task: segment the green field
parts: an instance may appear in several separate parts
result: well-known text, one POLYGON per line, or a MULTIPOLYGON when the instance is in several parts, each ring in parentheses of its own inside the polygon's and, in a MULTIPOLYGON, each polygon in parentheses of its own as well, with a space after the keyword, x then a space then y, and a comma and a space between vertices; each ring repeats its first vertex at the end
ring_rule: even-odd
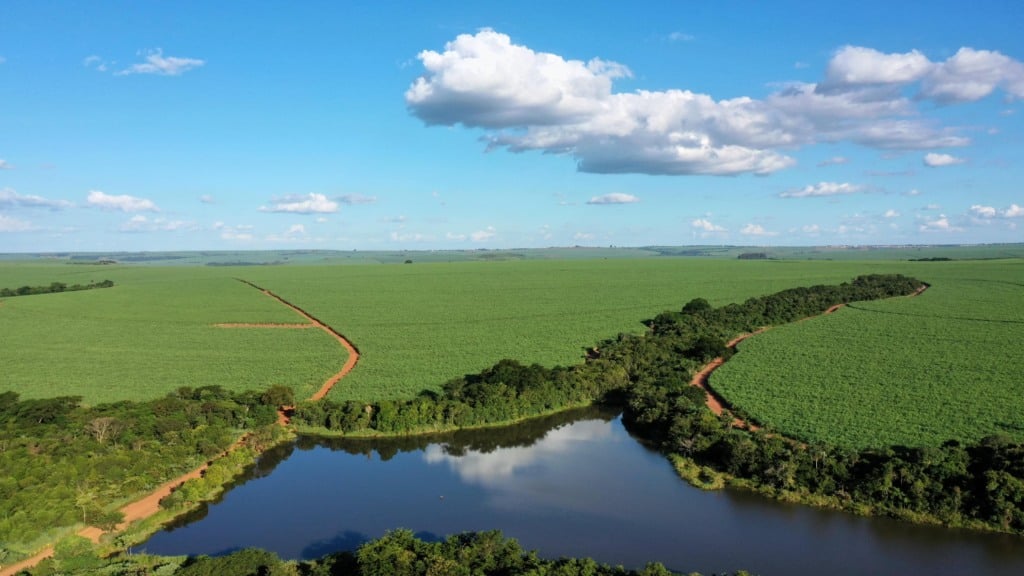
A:
POLYGON ((530 261, 439 263, 387 266, 289 267, 285 275, 280 268, 244 269, 246 277, 299 305, 352 340, 362 353, 359 365, 329 396, 333 399, 390 399, 410 397, 425 389, 437 389, 450 378, 476 372, 506 358, 549 366, 575 364, 582 360, 584 349, 621 332, 640 333, 646 329, 641 322, 667 309, 678 309, 691 298, 704 297, 719 305, 805 284, 847 281, 858 274, 907 267, 872 263, 829 262, 751 261, 667 258, 566 261, 530 261))
POLYGON ((577 363, 585 348, 620 332, 642 332, 643 320, 701 295, 717 305, 812 282, 828 283, 847 280, 857 274, 907 265, 850 262, 766 261, 685 258, 611 259, 341 265, 236 266, 228 267, 105 265, 24 262, 0 263, 0 287, 114 280, 114 288, 8 298, 0 306, 0 361, 4 366, 0 389, 14 389, 25 397, 81 394, 88 403, 159 396, 178 387, 218 384, 233 389, 261 389, 273 384, 293 385, 300 397, 308 396, 345 361, 343 350, 320 330, 226 329, 211 327, 219 322, 299 322, 298 315, 235 278, 244 278, 274 291, 349 337, 363 354, 358 366, 332 393, 331 398, 372 400, 409 397, 425 389, 437 389, 448 379, 479 370, 507 357, 547 365, 577 363))
POLYGON ((856 303, 832 315, 776 328, 742 343, 737 354, 711 377, 712 386, 759 421, 794 437, 856 447, 888 445, 937 445, 948 439, 975 441, 987 435, 1004 434, 1024 441, 1024 357, 1020 354, 1024 336, 1024 261, 995 261, 919 263, 912 273, 933 286, 919 297, 856 303))
POLYGON ((0 305, 0 390, 16 390, 24 399, 80 394, 87 403, 159 397, 182 386, 220 385, 230 389, 264 389, 276 383, 292 386, 300 396, 309 396, 344 363, 345 351, 323 331, 315 329, 216 328, 215 323, 299 323, 305 321, 288 308, 220 271, 205 269, 9 264, 0 264, 0 287, 112 279, 116 285, 111 288, 7 298, 0 305))

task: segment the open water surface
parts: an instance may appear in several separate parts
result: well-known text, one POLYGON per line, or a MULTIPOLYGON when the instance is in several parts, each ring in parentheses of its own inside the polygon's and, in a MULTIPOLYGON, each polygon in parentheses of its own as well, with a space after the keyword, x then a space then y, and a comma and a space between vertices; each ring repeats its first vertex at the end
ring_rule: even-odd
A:
POLYGON ((847 574, 1024 575, 1024 538, 922 526, 782 503, 741 491, 703 492, 678 479, 667 460, 629 436, 614 412, 588 409, 501 429, 469 431, 439 437, 381 441, 304 438, 264 455, 254 470, 218 502, 152 537, 143 547, 151 553, 216 555, 247 547, 263 547, 287 558, 311 558, 339 550, 351 550, 393 528, 409 528, 426 540, 464 531, 499 529, 545 557, 588 556, 607 563, 636 567, 658 560, 674 571, 712 573, 745 569, 760 575, 847 574))

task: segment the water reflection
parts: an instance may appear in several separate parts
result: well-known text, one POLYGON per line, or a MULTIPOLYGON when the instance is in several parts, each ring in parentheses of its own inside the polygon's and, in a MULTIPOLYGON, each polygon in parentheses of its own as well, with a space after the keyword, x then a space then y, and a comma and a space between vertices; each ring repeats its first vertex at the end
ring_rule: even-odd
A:
POLYGON ((1024 542, 1020 538, 944 530, 783 504, 742 492, 700 492, 679 481, 665 459, 637 444, 609 411, 586 411, 505 429, 386 441, 320 440, 307 437, 262 458, 254 472, 196 522, 155 535, 145 547, 152 552, 170 554, 214 554, 247 546, 265 547, 290 558, 308 558, 339 550, 351 550, 392 528, 406 527, 431 540, 456 532, 497 528, 545 556, 591 556, 605 562, 635 566, 657 559, 675 570, 714 573, 745 568, 760 574, 1024 574, 1024 542))

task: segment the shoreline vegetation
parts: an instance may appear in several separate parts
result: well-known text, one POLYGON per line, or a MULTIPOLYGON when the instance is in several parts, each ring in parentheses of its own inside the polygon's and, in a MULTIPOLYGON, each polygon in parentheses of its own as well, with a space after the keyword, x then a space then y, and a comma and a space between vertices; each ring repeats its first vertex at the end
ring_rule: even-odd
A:
MULTIPOLYGON (((743 487, 783 500, 928 523, 1018 533, 1024 529, 1024 447, 1003 437, 992 437, 970 446, 952 440, 936 448, 887 447, 859 451, 820 444, 805 444, 766 429, 747 430, 734 427, 734 416, 751 421, 738 410, 717 417, 705 406, 706 392, 689 384, 694 374, 714 359, 732 354, 726 342, 738 335, 820 314, 837 304, 910 295, 927 285, 901 275, 870 275, 839 285, 792 289, 716 308, 698 297, 678 311, 663 312, 648 322, 649 330, 645 335, 621 334, 594 347, 584 363, 569 367, 524 366, 513 360, 502 360, 489 369, 445 382, 441 392, 426 391, 411 400, 367 402, 320 400, 295 403, 290 390, 279 386, 262 393, 228 393, 218 387, 186 388, 152 402, 122 402, 85 409, 75 397, 21 401, 13 391, 0 394, 0 461, 22 476, 0 481, 0 499, 9 510, 0 522, 0 540, 16 545, 0 550, 0 560, 5 566, 38 550, 41 543, 65 536, 77 526, 90 525, 105 530, 122 529, 123 516, 116 512, 123 492, 143 493, 151 478, 172 476, 168 471, 194 468, 194 453, 210 458, 221 453, 202 477, 185 483, 161 502, 162 512, 103 539, 101 551, 115 555, 160 529, 161 524, 215 497, 262 451, 291 437, 295 430, 312 434, 383 437, 421 435, 478 427, 496 427, 597 402, 622 404, 626 426, 669 456, 680 476, 700 488, 743 487), (96 462, 118 462, 119 478, 98 478, 96 462), (289 428, 279 426, 277 409, 294 406, 289 428), (29 506, 12 497, 29 484, 40 486, 40 494, 22 494, 29 506), (227 450, 243 440, 252 451, 227 450), (89 453, 97 454, 92 465, 82 462, 89 453), (145 470, 121 468, 136 462, 145 470)), ((55 548, 58 557, 76 537, 62 538, 55 548)))

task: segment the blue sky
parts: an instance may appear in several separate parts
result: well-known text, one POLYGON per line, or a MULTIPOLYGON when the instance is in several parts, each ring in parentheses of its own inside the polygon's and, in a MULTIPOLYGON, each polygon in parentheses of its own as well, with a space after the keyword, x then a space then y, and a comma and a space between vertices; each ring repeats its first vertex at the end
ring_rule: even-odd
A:
POLYGON ((982 0, 973 2, 635 2, 625 3, 477 2, 6 2, 0 9, 0 252, 305 248, 341 249, 439 249, 707 244, 784 245, 980 243, 1024 241, 1024 33, 1024 3, 982 0))

